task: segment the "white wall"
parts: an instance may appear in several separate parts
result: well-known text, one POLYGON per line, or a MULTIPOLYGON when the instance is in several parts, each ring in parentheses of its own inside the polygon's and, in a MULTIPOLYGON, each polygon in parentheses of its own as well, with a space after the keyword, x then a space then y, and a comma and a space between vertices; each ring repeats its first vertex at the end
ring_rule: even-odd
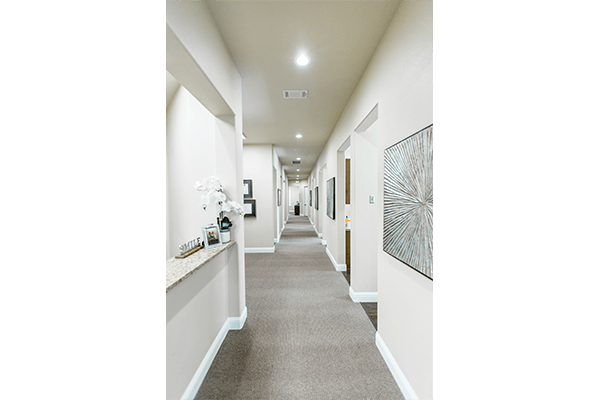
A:
POLYGON ((179 400, 193 377, 216 337, 228 318, 228 305, 227 298, 223 301, 215 301, 223 298, 228 292, 228 269, 229 257, 237 250, 230 248, 221 254, 167 293, 166 312, 166 372, 167 388, 166 399, 173 400, 179 400))
POLYGON ((289 207, 289 213, 294 214, 294 208, 296 204, 296 202, 300 201, 300 189, 299 184, 294 181, 290 184, 290 198, 291 204, 289 207))
POLYGON ((351 249, 351 263, 352 267, 351 280, 351 286, 354 292, 377 292, 377 263, 373 262, 373 250, 377 245, 377 237, 374 233, 378 230, 378 211, 376 203, 382 199, 378 199, 378 182, 376 178, 378 174, 377 121, 367 131, 353 133, 351 150, 352 156, 351 171, 351 208, 359 211, 352 212, 355 216, 352 222, 351 249), (376 204, 369 204, 369 195, 375 196, 376 204))
MULTIPOLYGON (((204 212, 199 205, 199 193, 194 188, 195 181, 210 175, 218 176, 230 199, 243 204, 242 119, 242 97, 241 78, 222 39, 210 12, 204 2, 167 2, 167 66, 171 65, 174 69, 169 71, 173 77, 184 85, 189 93, 181 89, 174 96, 167 113, 167 143, 169 203, 168 219, 174 221, 169 232, 169 249, 178 246, 179 237, 187 237, 196 223, 197 235, 200 227, 216 220, 216 212, 204 212), (227 114, 219 114, 217 118, 209 116, 199 103, 209 110, 229 110, 227 114), (176 68, 183 63, 194 68, 176 68), (183 209, 175 209, 180 204, 184 205, 183 209)), ((245 310, 244 221, 242 217, 229 215, 233 223, 232 238, 236 244, 192 276, 191 281, 182 283, 167 294, 167 399, 179 399, 228 318, 240 318, 245 310)))
POLYGON ((275 195, 277 196, 277 190, 278 188, 281 192, 281 204, 277 206, 277 198, 275 196, 276 201, 275 202, 277 210, 276 211, 277 214, 276 237, 278 240, 283 229, 285 220, 285 211, 287 208, 285 200, 286 198, 284 190, 284 177, 282 165, 277 153, 275 149, 273 149, 273 165, 276 171, 276 184, 275 195))
POLYGON ((195 182, 209 176, 216 174, 215 161, 215 118, 184 87, 180 86, 167 109, 166 123, 167 145, 168 218, 167 229, 167 259, 179 254, 178 246, 201 235, 201 227, 215 222, 216 210, 215 205, 209 206, 205 212, 199 205, 201 195, 194 187, 195 182))
MULTIPOLYGON (((378 155, 377 192, 376 202, 377 212, 377 245, 372 251, 377 256, 378 274, 378 328, 379 334, 420 400, 432 399, 433 375, 433 282, 382 251, 383 221, 383 150, 423 128, 433 122, 432 67, 432 36, 433 4, 429 1, 401 2, 399 8, 329 139, 313 171, 313 176, 327 163, 327 168, 323 182, 333 176, 343 177, 337 170, 337 151, 347 138, 377 104, 379 110, 377 151, 378 155)), ((335 258, 338 253, 338 236, 325 216, 322 234, 335 258)), ((325 211, 321 206, 316 220, 325 215, 325 211)), ((322 199, 326 189, 319 183, 322 199)), ((360 209, 355 208, 354 213, 361 213, 360 209)), ((353 224, 358 216, 353 215, 353 224)))
POLYGON ((301 214, 304 216, 308 216, 309 200, 309 196, 308 181, 304 180, 301 187, 301 214))
POLYGON ((248 179, 252 180, 253 192, 253 197, 256 201, 256 217, 245 217, 245 224, 246 248, 273 248, 274 244, 274 230, 276 225, 274 209, 276 206, 274 194, 276 191, 273 185, 273 147, 270 143, 261 145, 243 145, 244 172, 244 179, 248 179))
POLYGON ((282 205, 280 211, 282 215, 284 223, 288 221, 289 215, 289 210, 288 206, 290 198, 289 193, 289 189, 290 185, 288 176, 283 169, 282 171, 283 182, 282 205))

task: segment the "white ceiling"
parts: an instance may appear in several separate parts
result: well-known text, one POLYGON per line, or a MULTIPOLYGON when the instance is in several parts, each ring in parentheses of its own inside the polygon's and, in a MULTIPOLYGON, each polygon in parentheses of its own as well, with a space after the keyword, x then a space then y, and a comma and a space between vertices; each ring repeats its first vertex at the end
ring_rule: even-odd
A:
POLYGON ((289 177, 294 179, 298 173, 301 179, 307 178, 392 18, 399 4, 398 0, 381 1, 231 1, 208 0, 207 2, 225 42, 242 78, 243 86, 243 129, 246 136, 245 144, 273 144, 289 177), (308 89, 308 99, 284 100, 283 89, 308 89), (298 67, 293 61, 302 52, 312 59, 307 67, 298 67), (303 158, 300 166, 290 164, 297 157, 303 158), (298 133, 304 135, 300 140, 294 136, 298 133))

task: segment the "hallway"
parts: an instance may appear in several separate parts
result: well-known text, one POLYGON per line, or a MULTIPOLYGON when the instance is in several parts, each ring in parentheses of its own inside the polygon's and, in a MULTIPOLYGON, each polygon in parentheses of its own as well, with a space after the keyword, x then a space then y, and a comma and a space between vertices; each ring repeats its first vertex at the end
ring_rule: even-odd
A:
POLYGON ((348 284, 343 275, 334 269, 307 217, 290 216, 274 254, 246 254, 246 293, 248 316, 244 329, 228 333, 195 399, 404 399, 375 344, 375 328, 359 303, 353 303, 348 294, 348 284))

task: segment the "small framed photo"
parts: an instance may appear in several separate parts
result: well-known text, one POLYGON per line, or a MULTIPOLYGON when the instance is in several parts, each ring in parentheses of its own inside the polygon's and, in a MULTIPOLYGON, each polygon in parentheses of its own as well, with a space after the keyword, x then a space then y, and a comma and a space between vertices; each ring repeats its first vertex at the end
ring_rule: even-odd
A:
POLYGON ((252 199, 244 199, 244 218, 249 217, 256 217, 256 200, 252 199))
POLYGON ((243 197, 246 198, 251 198, 253 197, 252 190, 252 180, 245 180, 243 181, 244 185, 243 197))
POLYGON ((209 248, 218 246, 222 244, 219 229, 216 225, 207 226, 202 228, 204 238, 205 248, 209 248))

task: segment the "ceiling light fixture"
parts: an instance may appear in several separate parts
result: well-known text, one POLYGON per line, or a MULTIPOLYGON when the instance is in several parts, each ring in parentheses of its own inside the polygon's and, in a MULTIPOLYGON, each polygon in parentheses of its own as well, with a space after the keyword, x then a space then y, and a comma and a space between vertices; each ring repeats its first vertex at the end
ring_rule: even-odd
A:
POLYGON ((301 158, 299 157, 297 157, 297 160, 301 160, 301 158))
POLYGON ((298 138, 302 138, 302 134, 296 134, 296 136, 294 137, 298 138))
POLYGON ((295 61, 295 63, 299 66, 305 66, 309 64, 310 62, 310 58, 307 56, 303 54, 303 55, 298 56, 295 61))

